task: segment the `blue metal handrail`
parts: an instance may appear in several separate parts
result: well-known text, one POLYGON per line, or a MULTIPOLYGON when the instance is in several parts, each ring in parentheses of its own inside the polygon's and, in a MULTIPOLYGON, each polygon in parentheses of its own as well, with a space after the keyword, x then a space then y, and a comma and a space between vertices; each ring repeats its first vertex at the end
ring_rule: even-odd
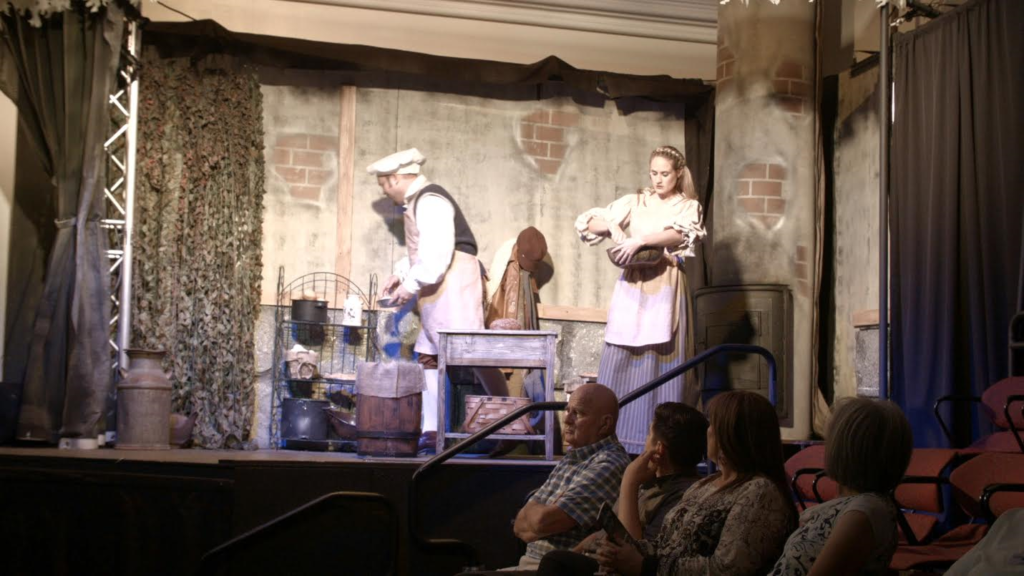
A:
POLYGON ((720 353, 752 353, 761 355, 767 361, 769 373, 769 401, 775 406, 777 402, 777 365, 773 355, 766 349, 760 346, 748 344, 721 344, 703 352, 649 382, 643 386, 623 396, 619 402, 620 408, 628 404, 637 398, 650 392, 667 382, 676 378, 691 369, 720 353))
MULTIPOLYGON (((418 468, 411 477, 408 498, 408 524, 412 541, 422 549, 446 550, 460 555, 470 561, 468 567, 477 568, 479 564, 479 557, 475 548, 463 541, 456 539, 428 539, 421 534, 417 517, 418 483, 430 472, 451 458, 467 449, 527 413, 534 412, 564 410, 568 403, 559 401, 547 401, 522 406, 456 444, 436 455, 418 468)), ((688 360, 619 399, 620 408, 661 386, 720 353, 752 353, 761 355, 767 361, 769 372, 769 400, 775 406, 777 397, 777 365, 773 355, 763 347, 747 344, 723 344, 714 347, 688 360)))

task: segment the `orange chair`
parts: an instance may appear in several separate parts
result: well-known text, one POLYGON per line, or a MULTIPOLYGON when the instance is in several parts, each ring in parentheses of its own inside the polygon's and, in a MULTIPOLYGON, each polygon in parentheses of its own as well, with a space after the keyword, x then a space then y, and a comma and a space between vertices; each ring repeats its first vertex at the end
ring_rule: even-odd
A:
POLYGON ((986 416, 1000 431, 980 438, 963 450, 967 452, 1024 452, 1024 376, 1015 376, 1001 380, 987 389, 981 396, 946 395, 936 400, 933 410, 948 441, 953 445, 952 435, 939 410, 943 403, 977 402, 981 404, 982 411, 986 416))
MULTIPOLYGON (((1024 454, 992 453, 980 454, 963 463, 952 471, 949 481, 953 487, 953 498, 969 517, 991 520, 1008 509, 1024 505, 1024 454)), ((968 551, 984 536, 988 529, 988 524, 968 523, 954 528, 927 544, 900 543, 889 567, 894 570, 903 570, 947 567, 968 551)), ((907 524, 906 520, 900 520, 903 527, 907 524)))
MULTIPOLYGON (((917 544, 927 540, 937 525, 945 508, 943 501, 942 485, 949 483, 945 472, 957 455, 956 450, 942 449, 914 449, 903 484, 896 489, 895 498, 898 506, 906 510, 904 514, 906 526, 901 526, 901 541, 917 544)), ((803 449, 787 460, 785 466, 797 504, 803 510, 838 496, 838 484, 825 474, 824 445, 818 444, 803 449)))
POLYGON ((948 449, 919 448, 913 450, 905 476, 895 491, 894 496, 898 506, 904 511, 902 515, 905 521, 900 525, 900 541, 916 545, 927 541, 931 536, 945 511, 943 486, 949 483, 948 471, 957 456, 957 451, 948 449))
POLYGON ((788 459, 785 464, 786 475, 791 479, 791 487, 798 505, 802 510, 838 496, 838 484, 824 474, 824 444, 815 444, 801 450, 788 459))

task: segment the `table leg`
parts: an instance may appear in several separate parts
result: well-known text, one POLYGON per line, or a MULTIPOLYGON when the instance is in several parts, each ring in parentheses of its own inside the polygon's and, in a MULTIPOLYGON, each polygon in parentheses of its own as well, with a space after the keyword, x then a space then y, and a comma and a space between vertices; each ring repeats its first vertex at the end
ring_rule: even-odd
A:
MULTIPOLYGON (((438 381, 437 385, 438 391, 437 400, 438 404, 437 409, 437 415, 438 419, 437 428, 437 436, 436 453, 439 454, 445 449, 445 435, 447 431, 447 384, 445 354, 441 353, 438 358, 438 381)), ((447 339, 445 334, 440 334, 440 349, 444 351, 447 344, 447 339)))
MULTIPOLYGON (((548 348, 548 352, 545 369, 545 400, 550 401, 555 401, 554 390, 555 369, 553 356, 554 346, 553 338, 551 336, 548 348)), ((545 411, 545 456, 548 461, 553 460, 554 454, 554 434, 555 412, 551 411, 545 411)))

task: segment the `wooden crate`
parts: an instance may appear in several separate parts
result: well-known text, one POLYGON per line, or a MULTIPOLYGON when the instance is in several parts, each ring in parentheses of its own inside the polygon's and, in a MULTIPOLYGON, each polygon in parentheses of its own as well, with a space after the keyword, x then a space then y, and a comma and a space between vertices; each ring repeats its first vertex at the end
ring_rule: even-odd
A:
MULTIPOLYGON (((520 407, 531 403, 531 399, 520 397, 503 397, 466 395, 466 416, 464 422, 464 430, 469 433, 474 433, 489 425, 520 407)), ((529 422, 528 414, 523 414, 521 417, 496 432, 502 434, 536 434, 529 422)))

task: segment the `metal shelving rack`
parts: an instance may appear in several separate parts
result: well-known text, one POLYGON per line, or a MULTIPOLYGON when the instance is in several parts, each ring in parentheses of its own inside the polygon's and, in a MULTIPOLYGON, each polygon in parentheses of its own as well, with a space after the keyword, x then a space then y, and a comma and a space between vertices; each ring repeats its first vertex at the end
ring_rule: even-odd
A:
POLYGON ((336 451, 355 450, 355 441, 336 438, 330 431, 326 441, 291 441, 281 438, 282 405, 286 398, 308 398, 330 401, 333 408, 348 412, 354 411, 356 364, 361 361, 375 361, 379 355, 376 330, 378 312, 375 308, 377 285, 376 275, 370 275, 368 291, 364 291, 343 275, 326 272, 304 274, 286 285, 284 281, 284 267, 279 270, 275 321, 270 428, 271 444, 276 447, 336 451), (291 316, 291 302, 310 292, 315 293, 317 299, 327 301, 327 323, 294 320, 291 316), (313 378, 300 378, 288 372, 286 353, 297 344, 318 354, 317 367, 313 378), (360 297, 363 309, 360 326, 349 326, 341 324, 344 302, 351 294, 360 297))

